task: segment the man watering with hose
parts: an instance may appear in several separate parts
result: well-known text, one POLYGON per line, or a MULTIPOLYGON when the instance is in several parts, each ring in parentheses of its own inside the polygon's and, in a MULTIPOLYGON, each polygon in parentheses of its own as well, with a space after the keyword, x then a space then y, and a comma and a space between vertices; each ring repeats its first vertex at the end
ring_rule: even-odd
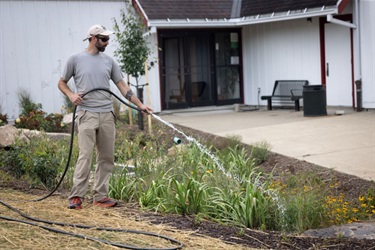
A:
POLYGON ((141 110, 145 113, 151 114, 154 111, 149 107, 143 104, 134 94, 128 85, 124 82, 122 73, 117 62, 111 57, 104 53, 106 47, 109 43, 109 37, 113 32, 100 25, 93 25, 89 30, 84 41, 89 40, 88 46, 85 50, 72 55, 68 60, 66 64, 61 78, 58 83, 58 87, 77 107, 77 113, 76 122, 78 130, 79 156, 75 168, 73 180, 73 186, 69 198, 69 203, 68 208, 73 209, 81 209, 83 201, 89 185, 91 162, 94 145, 96 148, 96 165, 94 175, 94 187, 93 204, 98 206, 107 208, 117 206, 117 201, 108 198, 109 184, 110 176, 114 167, 115 123, 111 94, 105 91, 94 91, 85 95, 82 99, 82 94, 96 88, 110 89, 110 79, 114 82, 121 93, 125 98, 133 103, 141 110), (77 93, 72 92, 68 85, 68 81, 73 77, 77 93))

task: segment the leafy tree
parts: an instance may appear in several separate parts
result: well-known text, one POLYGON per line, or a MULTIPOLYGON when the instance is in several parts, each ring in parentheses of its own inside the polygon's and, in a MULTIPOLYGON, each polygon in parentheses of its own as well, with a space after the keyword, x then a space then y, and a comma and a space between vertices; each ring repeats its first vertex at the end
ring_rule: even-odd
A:
POLYGON ((127 73, 135 78, 138 84, 139 77, 145 74, 144 64, 150 54, 150 49, 143 35, 145 32, 145 28, 141 22, 139 18, 137 18, 133 12, 128 8, 127 14, 122 8, 121 13, 121 23, 123 27, 122 31, 116 19, 113 19, 115 24, 114 29, 116 33, 116 40, 119 46, 114 53, 120 64, 120 68, 127 73))
MULTIPOLYGON (((113 19, 114 23, 114 29, 118 46, 114 53, 115 56, 119 62, 121 70, 134 77, 136 81, 135 85, 137 89, 137 95, 140 100, 143 101, 143 89, 144 85, 139 85, 139 78, 145 74, 144 64, 151 52, 151 51, 145 39, 144 35, 146 28, 141 21, 139 17, 134 13, 134 9, 130 8, 129 3, 127 5, 127 13, 122 8, 121 13, 121 25, 124 29, 121 29, 119 24, 115 18, 113 19)), ((138 124, 141 130, 143 128, 143 117, 141 112, 138 113, 138 124)))

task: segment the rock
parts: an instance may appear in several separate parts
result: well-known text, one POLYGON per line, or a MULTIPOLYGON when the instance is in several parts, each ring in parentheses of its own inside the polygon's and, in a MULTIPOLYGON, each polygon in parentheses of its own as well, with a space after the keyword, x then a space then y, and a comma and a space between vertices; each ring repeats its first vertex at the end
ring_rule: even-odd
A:
MULTIPOLYGON (((63 118, 62 123, 66 124, 68 126, 69 130, 70 131, 71 131, 73 118, 73 113, 68 113, 70 114, 66 114, 63 118)), ((78 133, 78 129, 76 125, 75 124, 74 131, 76 133, 78 133)))
POLYGON ((70 138, 70 134, 64 133, 57 133, 49 132, 47 133, 35 130, 24 129, 20 129, 20 130, 24 136, 25 135, 27 138, 32 139, 30 138, 46 135, 49 139, 56 140, 57 140, 65 138, 69 139, 70 138))
POLYGON ((356 222, 348 224, 340 225, 335 225, 328 228, 318 229, 311 229, 304 232, 303 235, 315 237, 332 238, 346 238, 369 239, 375 239, 375 221, 364 221, 360 222, 356 222))
POLYGON ((19 129, 22 133, 24 135, 28 138, 30 139, 34 137, 42 136, 46 135, 47 137, 48 138, 52 140, 59 140, 65 138, 70 138, 70 134, 64 133, 53 133, 51 132, 47 133, 36 130, 33 130, 22 128, 20 129, 19 129))
POLYGON ((68 139, 70 138, 70 134, 64 133, 47 133, 35 130, 23 129, 18 129, 15 127, 11 125, 0 126, 0 148, 10 147, 13 143, 14 144, 17 138, 26 142, 29 142, 32 138, 46 135, 49 139, 55 140, 59 140, 64 138, 68 139))
POLYGON ((63 118, 62 122, 69 125, 72 123, 73 117, 73 113, 68 113, 70 114, 66 114, 63 118))
POLYGON ((26 140, 24 141, 29 142, 29 139, 20 131, 15 127, 11 125, 0 126, 0 147, 2 148, 9 147, 15 142, 17 138, 21 140, 26 140))

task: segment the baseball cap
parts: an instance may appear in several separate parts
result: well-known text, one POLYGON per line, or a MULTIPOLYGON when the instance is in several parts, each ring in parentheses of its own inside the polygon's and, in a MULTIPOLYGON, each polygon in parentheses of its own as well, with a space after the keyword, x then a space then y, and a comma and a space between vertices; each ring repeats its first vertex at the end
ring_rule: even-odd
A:
POLYGON ((97 35, 108 36, 112 34, 114 34, 114 32, 106 29, 104 26, 96 24, 96 25, 91 26, 88 31, 86 38, 82 40, 84 41, 92 37, 97 35))

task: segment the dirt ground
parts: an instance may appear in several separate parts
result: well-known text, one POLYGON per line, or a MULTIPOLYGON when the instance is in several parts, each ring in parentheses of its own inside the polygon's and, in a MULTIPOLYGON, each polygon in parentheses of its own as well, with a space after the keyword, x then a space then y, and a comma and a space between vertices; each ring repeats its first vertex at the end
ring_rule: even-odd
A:
MULTIPOLYGON (((148 224, 156 226, 164 225, 179 231, 193 232, 190 234, 199 237, 207 237, 227 243, 231 246, 237 246, 237 249, 347 249, 375 249, 375 240, 371 239, 361 239, 341 237, 328 238, 316 237, 311 237, 303 235, 289 234, 271 231, 261 231, 231 227, 208 221, 197 220, 192 216, 183 216, 146 213, 137 210, 134 204, 120 204, 119 210, 125 208, 126 213, 122 214, 123 218, 117 218, 120 220, 129 217, 129 213, 139 221, 146 221, 148 224)), ((269 172, 273 170, 275 178, 288 174, 292 175, 303 172, 313 172, 323 179, 336 181, 340 185, 336 188, 341 192, 345 192, 347 198, 355 200, 362 194, 368 190, 374 189, 374 182, 372 182, 324 168, 307 162, 298 160, 271 152, 266 162, 262 163, 261 167, 264 172, 269 172)), ((202 142, 206 141, 215 142, 216 145, 225 144, 225 139, 186 128, 182 128, 185 133, 199 139, 202 142)), ((27 186, 21 182, 6 182, 0 181, 0 191, 6 189, 13 189, 32 194, 39 194, 41 190, 29 190, 27 186)), ((217 247, 215 242, 211 242, 206 245, 202 245, 193 247, 194 243, 185 249, 222 249, 217 247)), ((59 192, 59 199, 66 201, 67 192, 59 192)), ((172 131, 167 137, 171 138, 175 135, 172 131)))

